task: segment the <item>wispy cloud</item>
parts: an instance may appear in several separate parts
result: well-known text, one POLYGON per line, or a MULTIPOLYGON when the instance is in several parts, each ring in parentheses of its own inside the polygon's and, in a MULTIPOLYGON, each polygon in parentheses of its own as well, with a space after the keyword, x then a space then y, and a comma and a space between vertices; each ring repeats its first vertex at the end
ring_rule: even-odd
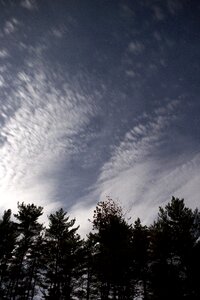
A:
POLYGON ((162 142, 161 138, 164 133, 166 127, 169 122, 172 122, 175 117, 176 119, 176 114, 172 113, 175 107, 178 103, 177 99, 176 101, 168 103, 167 107, 156 109, 153 114, 149 116, 145 114, 142 121, 137 125, 135 126, 129 131, 126 134, 123 141, 117 146, 116 146, 110 161, 105 164, 102 169, 102 173, 100 177, 100 181, 110 178, 117 175, 119 171, 123 171, 144 159, 151 151, 156 149, 156 147, 159 147, 162 142))
POLYGON ((173 15, 174 15, 182 9, 184 4, 184 1, 174 0, 169 0, 167 1, 167 5, 169 12, 173 15))
POLYGON ((155 5, 152 7, 154 14, 154 15, 157 21, 161 21, 165 19, 165 16, 163 12, 161 7, 155 5))
POLYGON ((33 10, 37 8, 36 0, 22 0, 21 2, 21 6, 29 10, 33 10))
POLYGON ((12 19, 6 21, 4 27, 4 33, 9 35, 10 34, 14 33, 17 29, 20 23, 16 18, 12 18, 12 19))
POLYGON ((61 89, 57 89, 49 75, 40 70, 31 74, 24 71, 18 73, 18 77, 15 81, 15 89, 9 96, 6 103, 2 106, 1 116, 4 120, 4 125, 1 131, 1 137, 2 145, 0 149, 0 177, 1 187, 0 191, 2 200, 0 205, 16 205, 16 194, 20 198, 19 201, 23 201, 26 198, 30 200, 37 196, 38 199, 33 199, 42 203, 55 201, 54 197, 56 192, 56 175, 62 164, 67 162, 71 157, 80 152, 79 145, 76 140, 76 136, 79 135, 95 113, 95 108, 89 95, 86 95, 76 86, 64 84, 61 89), (15 107, 11 102, 14 97, 16 110, 10 114, 9 106, 15 107))
POLYGON ((7 50, 5 49, 0 49, 0 58, 4 58, 9 56, 9 54, 7 50))
POLYGON ((138 54, 142 52, 143 52, 143 51, 145 48, 144 44, 138 41, 133 41, 129 44, 128 49, 128 51, 134 54, 138 54))
POLYGON ((57 38, 62 38, 63 37, 64 29, 62 28, 55 28, 51 30, 53 36, 57 38))
MULTIPOLYGON (((172 195, 190 197, 190 205, 194 206, 198 204, 197 197, 199 175, 198 171, 200 167, 200 153, 187 153, 187 149, 181 150, 177 152, 176 146, 172 145, 167 151, 167 149, 172 141, 170 137, 172 131, 168 129, 178 121, 177 110, 181 104, 180 100, 170 101, 165 107, 156 108, 152 115, 145 114, 138 125, 134 126, 125 136, 119 145, 115 147, 112 155, 108 162, 102 167, 100 176, 94 188, 96 197, 102 200, 108 195, 115 199, 119 199, 124 207, 128 214, 134 218, 140 216, 145 223, 151 223, 157 212, 158 206, 169 201, 172 195), (192 195, 193 191, 195 195, 195 200, 192 195)), ((177 139, 177 144, 181 145, 177 139)))

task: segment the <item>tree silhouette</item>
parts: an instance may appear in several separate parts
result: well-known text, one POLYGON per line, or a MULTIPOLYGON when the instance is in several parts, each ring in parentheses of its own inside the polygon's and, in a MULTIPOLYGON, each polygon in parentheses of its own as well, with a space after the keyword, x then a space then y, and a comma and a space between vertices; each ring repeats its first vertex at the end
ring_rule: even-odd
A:
POLYGON ((112 299, 131 299, 132 290, 131 281, 131 273, 132 253, 130 244, 132 232, 131 226, 125 221, 121 207, 116 205, 116 203, 111 199, 109 198, 105 201, 99 202, 94 212, 93 221, 93 225, 95 232, 92 237, 94 241, 95 252, 94 259, 94 264, 95 272, 99 282, 100 296, 102 300, 112 297, 112 299))
POLYGON ((197 208, 193 211, 185 206, 184 199, 173 198, 164 208, 160 206, 157 218, 151 226, 143 226, 139 218, 131 226, 126 220, 121 207, 110 198, 97 204, 92 220, 93 230, 88 235, 85 241, 81 239, 78 233, 79 226, 75 226, 75 219, 70 219, 62 208, 49 216, 49 226, 45 229, 38 219, 42 214, 42 207, 31 204, 18 203, 18 213, 14 215, 16 221, 12 220, 11 209, 6 210, 0 220, 0 299, 13 300, 47 299, 70 300, 74 299, 85 300, 131 300, 136 299, 153 300, 178 299, 195 300, 200 299, 200 282, 198 274, 200 267, 200 214, 197 208))
POLYGON ((33 290, 35 285, 34 282, 35 281, 33 269, 33 261, 34 257, 32 254, 43 227, 38 221, 38 219, 42 214, 43 207, 38 207, 33 204, 30 204, 18 203, 18 213, 14 215, 18 222, 16 223, 18 234, 19 234, 16 246, 13 253, 10 263, 9 273, 10 281, 8 287, 7 293, 7 297, 13 299, 32 299, 32 295, 35 295, 33 290))
POLYGON ((95 249, 95 241, 94 237, 92 233, 87 234, 87 238, 84 244, 85 254, 84 260, 85 276, 85 298, 86 300, 90 300, 97 299, 98 281, 94 271, 94 257, 96 252, 95 249))
POLYGON ((82 272, 82 260, 83 256, 81 255, 83 250, 82 245, 83 243, 80 237, 77 233, 78 227, 74 227, 75 219, 69 220, 69 218, 63 210, 62 208, 49 216, 49 227, 46 231, 46 270, 44 276, 45 285, 44 286, 44 299, 72 299, 75 294, 81 294, 79 280, 81 280, 82 272))
POLYGON ((133 240, 132 244, 133 258, 133 278, 135 282, 136 287, 138 287, 137 291, 134 292, 144 299, 147 299, 148 291, 148 271, 149 255, 148 251, 149 247, 149 232, 147 226, 143 226, 139 218, 135 221, 133 228, 133 240))
POLYGON ((152 264, 151 262, 152 286, 154 295, 154 299, 168 299, 174 297, 177 299, 193 299, 193 291, 191 288, 191 272, 193 255, 196 250, 197 243, 199 238, 199 233, 197 233, 197 224, 195 223, 196 215, 191 209, 185 207, 184 201, 173 197, 170 203, 169 203, 163 208, 159 207, 158 219, 151 228, 151 242, 152 264))
POLYGON ((4 298, 6 291, 6 287, 8 283, 9 279, 9 275, 8 270, 9 266, 9 262, 12 256, 12 253, 16 245, 16 241, 18 234, 15 223, 11 220, 11 210, 9 209, 4 212, 1 222, 0 220, 0 297, 4 298))

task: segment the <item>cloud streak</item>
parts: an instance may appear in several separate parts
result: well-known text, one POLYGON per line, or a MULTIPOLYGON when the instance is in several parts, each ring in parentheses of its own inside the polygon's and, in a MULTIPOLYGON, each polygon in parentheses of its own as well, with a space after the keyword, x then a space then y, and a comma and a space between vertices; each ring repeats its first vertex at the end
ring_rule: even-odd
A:
POLYGON ((80 146, 77 142, 77 135, 80 135, 84 128, 89 122, 91 117, 95 114, 95 108, 90 97, 83 94, 78 87, 66 84, 62 85, 62 91, 56 88, 51 79, 42 70, 38 70, 32 74, 28 74, 24 71, 19 73, 15 83, 15 88, 9 99, 7 99, 7 104, 3 105, 3 111, 0 117, 4 119, 4 125, 1 131, 1 137, 2 145, 0 151, 0 175, 1 191, 5 199, 4 205, 8 205, 8 197, 11 205, 14 200, 12 198, 14 193, 21 190, 20 201, 24 200, 24 194, 29 194, 29 201, 37 195, 31 192, 34 185, 36 190, 40 189, 36 201, 46 202, 48 197, 48 201, 53 201, 53 195, 52 191, 55 187, 56 175, 64 161, 65 163, 73 157, 81 152, 80 146), (9 110, 12 100, 10 99, 15 99, 16 109, 11 116, 9 110), (45 199, 41 199, 46 191, 45 199), (12 195, 12 196, 6 196, 6 193, 12 195))
MULTIPOLYGON (((146 223, 151 223, 157 214, 158 206, 166 204, 170 199, 172 195, 186 198, 186 202, 190 206, 194 207, 198 206, 198 183, 200 179, 199 173, 200 163, 200 153, 196 152, 187 152, 187 147, 183 150, 177 152, 177 149, 172 146, 166 153, 166 148, 171 143, 169 126, 172 127, 180 120, 177 111, 181 104, 181 99, 167 102, 166 106, 155 109, 151 115, 144 113, 140 119, 140 123, 127 132, 118 146, 116 146, 110 159, 103 166, 98 180, 90 197, 102 200, 108 195, 120 201, 126 213, 134 219, 139 216, 146 223), (175 151, 174 155, 170 155, 173 150, 175 151), (165 142, 168 138, 168 143, 165 142)), ((88 210, 92 212, 93 207, 90 201, 88 210)), ((81 222, 86 224, 86 215, 84 223, 82 215, 81 222)), ((85 226, 83 233, 89 225, 85 226)), ((78 206, 77 212, 81 209, 78 206)), ((76 206, 72 211, 76 210, 76 206)))
POLYGON ((31 10, 31 11, 37 8, 36 1, 34 0, 22 0, 21 2, 21 6, 26 9, 31 10))

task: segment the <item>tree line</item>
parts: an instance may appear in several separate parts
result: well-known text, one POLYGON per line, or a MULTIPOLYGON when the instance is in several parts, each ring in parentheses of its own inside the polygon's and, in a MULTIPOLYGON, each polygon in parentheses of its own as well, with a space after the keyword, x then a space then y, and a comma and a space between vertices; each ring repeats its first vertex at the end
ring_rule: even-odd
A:
POLYGON ((75 219, 71 219, 62 208, 48 216, 49 223, 47 227, 39 222, 39 218, 43 213, 43 208, 32 204, 18 203, 18 211, 14 216, 9 208, 3 214, 0 221, 0 299, 26 300, 35 299, 70 300, 74 299, 85 300, 106 300, 111 299, 118 300, 145 299, 143 300, 160 299, 200 299, 200 213, 197 209, 193 210, 185 206, 184 199, 173 198, 165 207, 159 207, 159 212, 153 224, 146 226, 142 224, 138 217, 132 225, 121 208, 116 202, 109 198, 98 203, 91 221, 93 228, 86 238, 82 239, 78 233, 75 219))

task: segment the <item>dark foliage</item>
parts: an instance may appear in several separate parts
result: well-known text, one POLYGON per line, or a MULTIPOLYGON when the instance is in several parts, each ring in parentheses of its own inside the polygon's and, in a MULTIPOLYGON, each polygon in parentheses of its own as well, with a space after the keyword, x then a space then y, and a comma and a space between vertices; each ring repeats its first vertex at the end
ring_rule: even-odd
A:
POLYGON ((185 206, 184 199, 173 198, 164 208, 160 206, 157 218, 151 226, 143 226, 139 218, 132 224, 126 218, 121 207, 109 198, 97 204, 92 220, 93 228, 85 240, 81 239, 78 233, 79 226, 75 226, 75 219, 70 219, 62 208, 49 216, 49 224, 46 229, 39 221, 43 209, 32 204, 18 204, 18 213, 14 214, 15 222, 10 209, 5 211, 0 221, 0 299, 18 300, 40 299, 73 300, 77 299, 94 300, 124 300, 139 299, 152 300, 178 299, 195 300, 200 299, 200 280, 198 275, 200 267, 200 214, 197 208, 193 211, 185 206))

